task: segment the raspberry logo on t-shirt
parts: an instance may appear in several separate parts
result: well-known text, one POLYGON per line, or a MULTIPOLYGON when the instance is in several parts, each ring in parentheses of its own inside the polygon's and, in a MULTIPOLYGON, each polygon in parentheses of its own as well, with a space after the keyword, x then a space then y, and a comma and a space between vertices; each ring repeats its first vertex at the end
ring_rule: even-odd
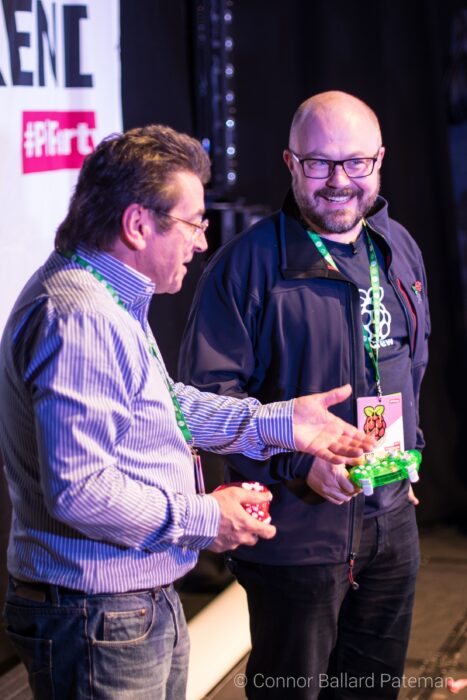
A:
MULTIPOLYGON (((376 341, 374 333, 373 318, 373 307, 372 292, 371 287, 366 290, 360 288, 359 291, 361 303, 361 307, 362 321, 371 347, 376 348, 376 341)), ((380 336, 379 347, 387 347, 394 344, 393 338, 389 338, 391 331, 391 314, 383 303, 385 290, 381 285, 380 290, 380 296, 381 300, 380 307, 380 336)))

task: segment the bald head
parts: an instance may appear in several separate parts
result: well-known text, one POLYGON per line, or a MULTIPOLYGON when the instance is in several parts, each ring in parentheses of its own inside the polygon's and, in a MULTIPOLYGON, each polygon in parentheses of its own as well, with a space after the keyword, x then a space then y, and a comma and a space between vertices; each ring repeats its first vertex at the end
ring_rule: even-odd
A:
POLYGON ((300 105, 294 115, 291 126, 289 142, 289 149, 303 154, 301 146, 313 130, 320 130, 325 129, 329 133, 336 131, 335 135, 362 129, 367 131, 373 138, 376 150, 382 143, 381 132, 378 119, 373 110, 361 100, 349 94, 338 91, 329 91, 312 96, 300 105))

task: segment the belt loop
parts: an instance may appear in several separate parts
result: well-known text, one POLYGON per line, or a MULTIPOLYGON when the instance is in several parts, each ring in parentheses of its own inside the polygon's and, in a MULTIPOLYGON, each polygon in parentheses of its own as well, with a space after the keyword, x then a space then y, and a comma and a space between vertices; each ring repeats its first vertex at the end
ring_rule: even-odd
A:
POLYGON ((60 597, 59 586, 54 585, 50 584, 49 587, 50 602, 55 606, 59 606, 61 602, 60 597))

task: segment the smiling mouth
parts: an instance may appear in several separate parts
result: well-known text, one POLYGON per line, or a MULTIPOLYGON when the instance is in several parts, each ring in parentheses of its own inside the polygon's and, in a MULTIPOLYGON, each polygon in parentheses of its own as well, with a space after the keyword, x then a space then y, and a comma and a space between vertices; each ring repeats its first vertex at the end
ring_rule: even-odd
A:
POLYGON ((350 201, 353 197, 355 195, 351 194, 349 195, 343 195, 339 196, 335 195, 331 196, 323 195, 322 196, 326 201, 334 203, 346 203, 350 201))
POLYGON ((352 189, 348 188, 342 188, 340 191, 335 189, 327 188, 323 188, 315 194, 322 198, 327 202, 340 204, 348 202, 355 197, 358 197, 358 193, 352 189))

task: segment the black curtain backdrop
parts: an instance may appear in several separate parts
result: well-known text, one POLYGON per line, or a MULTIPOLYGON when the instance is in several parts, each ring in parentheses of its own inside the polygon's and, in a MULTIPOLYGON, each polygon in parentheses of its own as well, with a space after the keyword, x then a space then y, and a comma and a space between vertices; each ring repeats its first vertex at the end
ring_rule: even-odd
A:
MULTIPOLYGON (((346 0, 297 0, 266 2, 262 0, 234 1, 232 35, 235 42, 233 56, 237 100, 238 182, 230 198, 277 208, 289 184, 288 173, 282 162, 282 149, 287 143, 290 120, 299 103, 314 93, 335 88, 352 93, 369 103, 380 117, 386 153, 383 169, 382 193, 390 202, 390 214, 409 229, 424 253, 428 273, 432 320, 431 360, 423 388, 421 415, 427 442, 418 493, 420 497, 419 518, 422 522, 454 519, 460 523, 466 504, 467 482, 461 442, 465 400, 461 392, 465 354, 459 262, 456 239, 456 220, 452 197, 446 76, 448 67, 450 24, 454 12, 467 4, 459 0, 357 0, 351 4, 346 0)), ((124 127, 160 121, 196 135, 194 99, 197 82, 192 70, 193 63, 189 0, 175 2, 122 0, 122 47, 124 127)), ((178 295, 155 297, 150 318, 172 376, 176 377, 177 350, 183 327, 203 260, 197 260, 186 279, 185 289, 178 295)))

